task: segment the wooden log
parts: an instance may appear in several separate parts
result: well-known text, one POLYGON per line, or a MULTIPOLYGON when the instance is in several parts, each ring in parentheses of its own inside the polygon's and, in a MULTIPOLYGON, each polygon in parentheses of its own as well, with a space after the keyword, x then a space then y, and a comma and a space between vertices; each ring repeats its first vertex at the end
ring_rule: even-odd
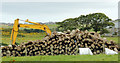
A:
POLYGON ((76 30, 72 30, 72 32, 70 32, 70 30, 65 31, 65 33, 59 33, 55 32, 51 35, 53 36, 47 36, 46 35, 45 40, 39 41, 40 40, 36 41, 30 41, 27 43, 23 43, 19 46, 12 45, 12 47, 3 47, 2 50, 2 56, 6 56, 5 52, 6 53, 8 51, 10 51, 11 56, 25 56, 26 54, 26 50, 27 52, 27 56, 43 55, 58 55, 62 54, 67 55, 75 55, 80 52, 76 51, 79 50, 77 49, 81 47, 86 48, 84 47, 89 48, 90 48, 94 55, 95 54, 99 54, 103 52, 104 47, 107 48, 117 51, 118 51, 119 47, 112 41, 108 42, 108 41, 101 38, 99 34, 92 32, 84 31, 84 32, 79 30, 79 29, 76 30))

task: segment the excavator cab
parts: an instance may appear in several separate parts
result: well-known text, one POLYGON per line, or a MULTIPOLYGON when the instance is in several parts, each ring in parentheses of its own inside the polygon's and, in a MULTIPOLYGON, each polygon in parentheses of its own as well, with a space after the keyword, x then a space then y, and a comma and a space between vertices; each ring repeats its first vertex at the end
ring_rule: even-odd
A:
POLYGON ((51 31, 47 25, 34 22, 29 21, 28 19, 24 21, 30 23, 33 23, 31 24, 19 24, 19 20, 21 19, 16 19, 14 22, 13 28, 11 34, 11 39, 10 40, 12 41, 12 45, 15 45, 16 38, 18 33, 19 27, 27 28, 38 29, 45 31, 47 34, 47 35, 51 36, 51 31))

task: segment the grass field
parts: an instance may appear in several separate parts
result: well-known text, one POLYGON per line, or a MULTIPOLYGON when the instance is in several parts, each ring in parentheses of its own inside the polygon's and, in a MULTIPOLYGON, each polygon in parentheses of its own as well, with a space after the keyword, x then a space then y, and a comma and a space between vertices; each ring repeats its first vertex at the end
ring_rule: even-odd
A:
POLYGON ((103 37, 101 38, 105 38, 109 41, 112 40, 116 42, 117 43, 119 43, 118 40, 119 37, 103 37))
POLYGON ((3 57, 2 60, 5 61, 14 61, 12 60, 19 61, 118 61, 118 55, 109 55, 102 54, 98 55, 64 55, 50 56, 31 56, 17 57, 3 57))
MULTIPOLYGON (((30 41, 41 40, 45 37, 46 33, 44 31, 43 33, 32 34, 32 35, 28 33, 24 35, 26 36, 24 37, 17 37, 16 42, 18 44, 20 44, 22 42, 26 42, 30 41)), ((2 45, 6 46, 6 45, 10 44, 10 36, 2 36, 2 45)), ((107 38, 108 41, 112 40, 116 42, 116 43, 120 43, 118 41, 118 37, 105 37, 103 38, 107 38)))
MULTIPOLYGON (((40 32, 42 33, 35 33, 31 34, 29 33, 25 34, 24 33, 25 37, 19 37, 21 36, 17 37, 16 42, 18 44, 20 44, 22 42, 26 42, 30 41, 41 40, 45 37, 46 33, 44 32, 40 32)), ((6 46, 6 45, 10 44, 10 36, 2 36, 2 45, 6 46)), ((108 41, 112 40, 116 42, 116 43, 120 43, 118 41, 118 37, 101 37, 103 38, 107 38, 108 41)))
MULTIPOLYGON (((44 38, 46 34, 47 33, 43 32, 41 33, 26 33, 22 34, 26 36, 24 37, 20 37, 20 36, 16 38, 16 42, 18 45, 23 42, 33 41, 38 40, 40 40, 44 38)), ((2 36, 2 45, 4 45, 5 46, 10 44, 10 36, 2 36)))
POLYGON ((60 25, 55 24, 47 24, 48 27, 52 29, 53 28, 58 28, 56 27, 60 25))

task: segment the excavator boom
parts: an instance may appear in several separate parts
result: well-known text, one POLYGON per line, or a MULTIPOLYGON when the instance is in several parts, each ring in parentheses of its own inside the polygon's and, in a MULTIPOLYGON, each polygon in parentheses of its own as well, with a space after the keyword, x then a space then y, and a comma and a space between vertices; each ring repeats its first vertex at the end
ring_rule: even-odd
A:
POLYGON ((43 24, 36 23, 34 22, 28 21, 28 19, 24 22, 33 23, 35 25, 27 24, 19 24, 19 19, 16 19, 14 23, 13 28, 11 33, 11 37, 12 43, 14 46, 18 32, 19 28, 20 27, 26 28, 39 29, 44 31, 48 34, 46 35, 51 35, 51 31, 48 27, 47 25, 43 24))
POLYGON ((44 31, 48 34, 46 35, 51 35, 51 31, 48 27, 47 25, 36 25, 24 24, 19 24, 20 27, 26 28, 39 29, 44 31))

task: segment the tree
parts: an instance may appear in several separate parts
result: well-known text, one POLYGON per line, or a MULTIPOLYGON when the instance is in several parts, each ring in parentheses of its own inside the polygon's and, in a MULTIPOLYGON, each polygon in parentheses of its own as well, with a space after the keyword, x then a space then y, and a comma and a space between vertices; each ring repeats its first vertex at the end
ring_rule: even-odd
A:
POLYGON ((90 17, 88 15, 84 16, 86 15, 82 15, 78 17, 79 27, 79 29, 84 31, 85 30, 90 30, 91 28, 91 20, 89 19, 90 17))
POLYGON ((77 20, 79 19, 75 18, 71 18, 67 19, 61 22, 57 22, 58 25, 60 25, 58 28, 59 30, 64 31, 69 29, 70 30, 76 29, 78 25, 77 20))
POLYGON ((88 19, 91 20, 91 29, 92 27, 95 32, 105 30, 107 26, 108 27, 109 26, 110 27, 115 25, 113 24, 115 23, 109 22, 113 20, 109 18, 109 17, 102 13, 92 13, 94 14, 89 14, 90 18, 88 19))
POLYGON ((108 33, 110 32, 106 29, 102 29, 100 32, 100 34, 108 33))
POLYGON ((114 23, 110 22, 113 20, 111 19, 103 13, 91 13, 93 14, 83 15, 82 15, 78 17, 74 18, 70 18, 65 20, 61 22, 56 23, 61 26, 58 27, 59 30, 64 31, 69 29, 70 30, 77 29, 75 28, 82 30, 89 30, 93 29, 95 32, 102 31, 106 30, 106 27, 109 27, 114 26, 114 23))

